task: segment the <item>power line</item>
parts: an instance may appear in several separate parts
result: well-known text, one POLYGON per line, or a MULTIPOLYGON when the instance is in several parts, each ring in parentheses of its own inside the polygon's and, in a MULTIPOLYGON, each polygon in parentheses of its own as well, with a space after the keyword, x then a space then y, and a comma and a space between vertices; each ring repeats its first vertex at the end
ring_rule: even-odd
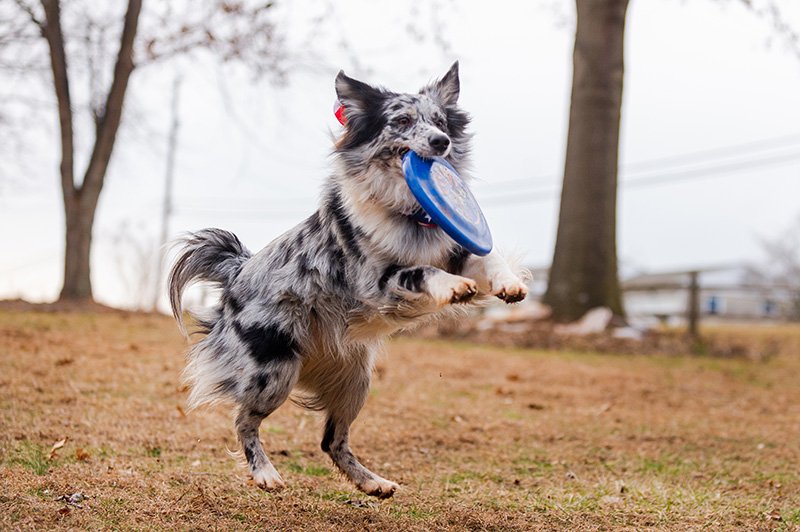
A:
MULTIPOLYGON (((749 155, 773 149, 791 147, 796 147, 800 142, 800 134, 783 136, 691 152, 675 155, 655 158, 622 165, 621 173, 642 171, 654 167, 661 168, 665 167, 680 166, 695 162, 701 163, 729 156, 736 156, 749 155)), ((555 181, 562 177, 562 174, 551 174, 527 178, 518 178, 491 183, 483 182, 485 184, 504 187, 515 184, 531 184, 543 181, 555 181)))
MULTIPOLYGON (((620 181, 620 188, 639 188, 673 182, 708 178, 749 169, 786 164, 800 159, 800 152, 794 151, 770 156, 747 159, 731 160, 719 157, 709 158, 712 154, 754 155, 769 149, 792 146, 800 140, 800 135, 795 134, 688 153, 678 155, 647 160, 627 165, 626 169, 635 168, 644 169, 648 167, 677 165, 680 160, 686 163, 690 161, 711 163, 700 167, 687 168, 666 173, 635 172, 632 177, 620 181)), ((178 209, 178 214, 186 216, 230 216, 237 218, 260 220, 282 220, 307 214, 307 211, 293 210, 277 210, 270 207, 268 212, 258 209, 228 209, 216 207, 189 206, 178 209)), ((481 205, 530 203, 547 200, 560 192, 561 188, 556 183, 545 188, 530 190, 517 190, 498 195, 491 195, 481 199, 481 205)), ((289 203, 314 203, 314 198, 302 199, 296 198, 289 203)), ((495 186, 522 182, 522 179, 492 183, 495 186)), ((278 201, 285 204, 288 200, 273 198, 270 202, 264 201, 264 205, 278 201)), ((556 179, 561 176, 552 175, 550 179, 556 179)), ((526 184, 530 184, 531 180, 524 180, 526 184)), ((541 176, 533 180, 547 178, 541 176)))
MULTIPOLYGON (((800 160, 800 151, 769 157, 723 164, 711 167, 696 168, 683 171, 649 176, 621 181, 620 188, 643 188, 673 182, 702 179, 723 176, 728 176, 739 171, 770 166, 778 166, 800 160)), ((554 187, 547 190, 542 190, 527 192, 520 192, 483 198, 480 204, 485 205, 499 204, 506 205, 518 203, 531 203, 548 199, 560 192, 561 187, 554 187)))

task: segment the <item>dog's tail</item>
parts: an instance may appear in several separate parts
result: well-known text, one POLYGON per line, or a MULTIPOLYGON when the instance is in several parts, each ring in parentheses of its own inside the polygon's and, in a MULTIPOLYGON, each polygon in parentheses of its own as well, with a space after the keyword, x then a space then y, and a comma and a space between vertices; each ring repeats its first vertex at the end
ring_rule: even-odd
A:
POLYGON ((186 329, 183 319, 182 294, 187 286, 196 281, 208 281, 224 287, 236 277, 244 264, 251 256, 251 252, 247 250, 233 233, 221 229, 209 228, 194 233, 190 233, 176 243, 183 247, 171 271, 168 280, 168 287, 171 309, 181 331, 186 335, 186 329))

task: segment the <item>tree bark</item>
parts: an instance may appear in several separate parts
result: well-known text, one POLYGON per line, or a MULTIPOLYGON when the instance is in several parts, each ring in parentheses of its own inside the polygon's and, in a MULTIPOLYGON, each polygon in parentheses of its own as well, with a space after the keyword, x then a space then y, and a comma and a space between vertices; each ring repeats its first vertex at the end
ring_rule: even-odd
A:
POLYGON ((65 213, 66 236, 64 282, 59 300, 92 300, 90 256, 94 218, 121 120, 124 100, 130 75, 134 69, 133 48, 142 4, 141 0, 129 0, 112 82, 96 129, 97 133, 92 153, 82 182, 78 187, 74 179, 74 147, 72 106, 70 95, 67 61, 61 24, 59 0, 41 0, 47 19, 42 30, 49 47, 54 88, 58 105, 61 137, 61 158, 60 171, 65 213))
POLYGON ((544 301, 553 308, 553 318, 559 321, 575 320, 593 307, 607 306, 618 316, 624 315, 617 268, 616 235, 617 179, 620 122, 623 86, 624 59, 623 52, 625 17, 629 0, 576 0, 577 23, 573 61, 573 79, 564 178, 555 251, 544 301))

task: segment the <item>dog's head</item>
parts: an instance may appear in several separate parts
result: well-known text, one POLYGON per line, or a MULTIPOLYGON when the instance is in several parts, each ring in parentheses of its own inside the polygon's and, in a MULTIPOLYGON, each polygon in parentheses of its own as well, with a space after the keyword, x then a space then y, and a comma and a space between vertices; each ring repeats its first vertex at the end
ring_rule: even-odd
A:
POLYGON ((343 105, 346 122, 344 132, 337 141, 335 151, 344 166, 345 174, 368 189, 370 198, 396 210, 405 211, 417 208, 402 178, 402 156, 411 149, 423 157, 444 156, 459 172, 466 171, 470 135, 465 131, 470 117, 456 106, 460 89, 457 61, 441 79, 423 88, 417 93, 397 93, 356 80, 340 72, 336 78, 336 93, 343 105))

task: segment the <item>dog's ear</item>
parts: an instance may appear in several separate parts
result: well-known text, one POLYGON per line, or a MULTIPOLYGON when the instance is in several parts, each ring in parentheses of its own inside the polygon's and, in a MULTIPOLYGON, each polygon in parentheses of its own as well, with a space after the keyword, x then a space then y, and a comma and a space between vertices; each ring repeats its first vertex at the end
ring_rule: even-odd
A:
POLYGON ((459 64, 456 60, 444 76, 427 89, 429 92, 446 106, 451 106, 456 105, 460 91, 459 72, 458 74, 459 64))
POLYGON ((345 108, 344 112, 348 121, 356 115, 365 113, 370 108, 381 103, 383 99, 383 93, 382 91, 363 82, 354 79, 346 75, 343 70, 339 72, 335 80, 336 95, 345 108))

